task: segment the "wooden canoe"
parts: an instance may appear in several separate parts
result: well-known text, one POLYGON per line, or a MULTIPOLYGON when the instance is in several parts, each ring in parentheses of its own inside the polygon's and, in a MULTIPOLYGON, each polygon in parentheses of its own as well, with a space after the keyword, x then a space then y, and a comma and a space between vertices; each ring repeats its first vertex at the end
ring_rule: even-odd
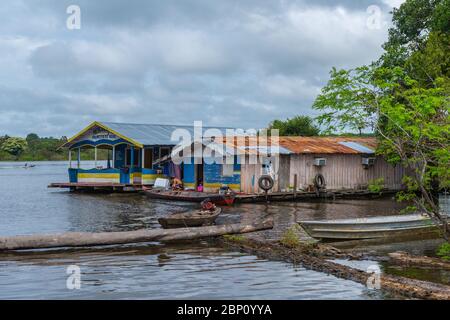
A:
POLYGON ((235 194, 223 194, 206 192, 188 191, 180 191, 164 190, 152 189, 148 189, 143 192, 150 198, 154 198, 159 199, 179 201, 197 202, 201 202, 208 199, 212 202, 217 205, 230 205, 234 203, 235 198, 235 194))
POLYGON ((215 208, 215 210, 213 211, 200 210, 188 212, 180 213, 176 213, 172 214, 167 217, 163 218, 159 218, 158 221, 163 228, 168 228, 191 227, 197 227, 207 225, 212 225, 221 212, 221 208, 215 208))
POLYGON ((434 232, 438 229, 437 226, 427 214, 411 214, 407 215, 385 216, 376 217, 351 219, 343 219, 319 221, 297 221, 311 237, 318 239, 339 239, 346 240, 380 238, 394 236, 402 236, 434 232))

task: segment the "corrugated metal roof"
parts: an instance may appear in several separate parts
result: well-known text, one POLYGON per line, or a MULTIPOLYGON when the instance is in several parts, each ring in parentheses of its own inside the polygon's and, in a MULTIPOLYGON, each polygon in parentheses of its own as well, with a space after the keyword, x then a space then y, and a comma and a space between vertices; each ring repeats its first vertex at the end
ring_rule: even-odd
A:
MULTIPOLYGON (((186 129, 194 138, 194 126, 182 125, 173 125, 151 124, 118 123, 110 122, 99 122, 103 125, 127 137, 144 145, 175 145, 177 141, 172 141, 171 138, 172 133, 177 129, 186 129)), ((203 126, 203 132, 208 129, 219 129, 225 136, 226 129, 232 129, 234 128, 218 127, 213 127, 203 126)))
POLYGON ((247 154, 254 154, 260 151, 272 151, 269 153, 274 153, 278 145, 279 154, 330 154, 357 154, 374 153, 376 146, 376 138, 342 137, 301 137, 289 136, 287 137, 270 138, 254 137, 247 137, 244 139, 236 139, 232 140, 224 138, 224 143, 230 147, 236 147, 242 150, 247 154), (258 143, 261 146, 257 147, 258 143))
POLYGON ((374 150, 363 145, 357 142, 351 141, 343 141, 339 143, 345 146, 358 151, 362 153, 366 153, 370 154, 375 152, 374 150))
POLYGON ((343 154, 373 153, 373 150, 376 146, 376 139, 374 138, 337 137, 279 137, 280 145, 290 150, 291 152, 299 154, 307 153, 326 154, 336 153, 343 154))
MULTIPOLYGON (((209 129, 217 129, 222 132, 223 140, 215 143, 223 143, 230 147, 238 148, 247 154, 256 154, 260 152, 266 153, 269 152, 275 154, 277 149, 280 154, 288 154, 293 153, 300 154, 304 153, 329 154, 333 153, 350 154, 373 153, 376 148, 376 138, 339 137, 277 137, 279 138, 248 136, 233 139, 225 138, 227 129, 237 130, 235 128, 202 126, 203 136, 207 138, 208 134, 204 132, 209 129)), ((186 129, 194 139, 194 126, 182 125, 144 124, 107 122, 95 122, 77 135, 70 139, 64 146, 69 146, 75 142, 85 133, 87 129, 95 125, 110 129, 133 143, 149 146, 152 145, 175 145, 178 141, 171 141, 171 135, 177 129, 186 129)))

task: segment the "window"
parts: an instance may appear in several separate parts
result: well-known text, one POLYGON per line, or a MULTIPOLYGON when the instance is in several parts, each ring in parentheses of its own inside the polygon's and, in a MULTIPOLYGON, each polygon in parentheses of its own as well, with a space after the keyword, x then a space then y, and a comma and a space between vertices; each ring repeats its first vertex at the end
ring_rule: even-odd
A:
POLYGON ((223 164, 222 167, 222 176, 233 176, 234 170, 234 165, 232 164, 223 164))

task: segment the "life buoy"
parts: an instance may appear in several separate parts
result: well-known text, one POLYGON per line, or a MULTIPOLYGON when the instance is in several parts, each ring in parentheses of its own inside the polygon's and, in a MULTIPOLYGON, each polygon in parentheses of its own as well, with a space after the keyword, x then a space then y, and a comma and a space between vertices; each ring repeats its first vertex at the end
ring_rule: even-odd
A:
POLYGON ((314 186, 318 189, 324 189, 326 185, 324 176, 321 174, 319 173, 315 175, 314 180, 314 186))
POLYGON ((274 182, 273 178, 269 175, 262 175, 258 180, 258 185, 262 190, 267 191, 273 188, 274 184, 274 182))

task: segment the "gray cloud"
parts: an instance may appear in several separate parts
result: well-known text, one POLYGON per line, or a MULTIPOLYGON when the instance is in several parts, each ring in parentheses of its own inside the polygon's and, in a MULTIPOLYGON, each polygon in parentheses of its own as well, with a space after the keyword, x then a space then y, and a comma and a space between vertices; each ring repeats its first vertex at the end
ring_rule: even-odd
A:
POLYGON ((202 120, 209 125, 229 125, 245 127, 262 127, 275 118, 284 118, 299 114, 314 114, 311 105, 320 88, 326 83, 331 66, 347 68, 366 63, 376 59, 387 36, 389 4, 398 0, 356 1, 347 0, 333 1, 263 1, 259 0, 237 1, 188 0, 184 1, 123 1, 119 0, 97 1, 42 0, 38 3, 20 0, 13 5, 0 4, 0 13, 5 18, 0 34, 0 121, 0 135, 5 133, 24 135, 30 131, 58 136, 71 134, 92 120, 137 122, 190 123, 194 120, 202 120), (81 7, 82 30, 69 31, 65 27, 66 7, 74 2, 81 7), (367 6, 377 4, 382 8, 384 24, 380 30, 371 30, 365 25, 368 17, 367 6))

